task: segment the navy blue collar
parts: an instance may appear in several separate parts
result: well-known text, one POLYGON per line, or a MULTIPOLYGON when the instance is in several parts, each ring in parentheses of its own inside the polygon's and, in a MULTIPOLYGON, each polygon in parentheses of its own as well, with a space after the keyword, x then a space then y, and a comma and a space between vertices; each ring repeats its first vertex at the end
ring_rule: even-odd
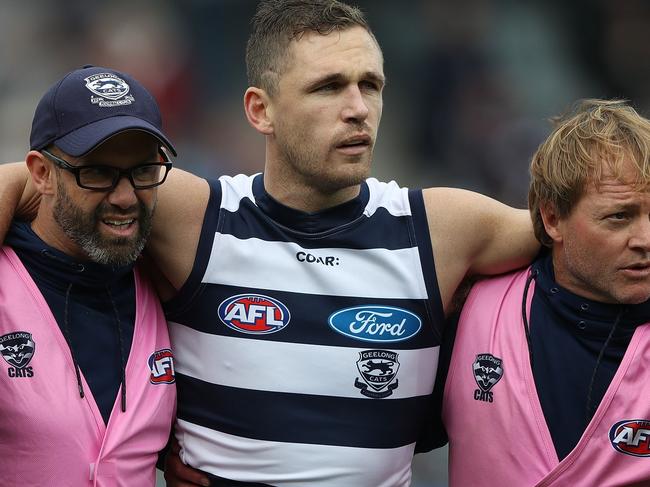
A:
POLYGON ((118 267, 100 264, 87 260, 76 259, 46 244, 32 229, 30 223, 22 221, 14 221, 6 238, 6 244, 13 248, 25 264, 27 268, 35 270, 40 279, 51 288, 58 288, 65 290, 70 283, 88 288, 105 288, 132 271, 133 265, 118 267))
POLYGON ((253 193, 257 206, 275 221, 292 230, 311 234, 324 232, 351 222, 361 216, 369 200, 369 190, 367 184, 363 182, 358 196, 337 206, 313 213, 305 212, 288 207, 280 203, 266 192, 263 181, 263 174, 258 174, 253 181, 253 193))
POLYGON ((551 252, 541 257, 533 264, 533 269, 539 270, 536 279, 536 295, 541 296, 562 319, 561 322, 567 324, 571 330, 581 330, 581 335, 598 340, 603 340, 607 337, 616 318, 622 312, 616 336, 631 336, 637 326, 650 321, 650 300, 636 305, 625 305, 604 303, 584 298, 569 291, 557 284, 554 273, 551 252))

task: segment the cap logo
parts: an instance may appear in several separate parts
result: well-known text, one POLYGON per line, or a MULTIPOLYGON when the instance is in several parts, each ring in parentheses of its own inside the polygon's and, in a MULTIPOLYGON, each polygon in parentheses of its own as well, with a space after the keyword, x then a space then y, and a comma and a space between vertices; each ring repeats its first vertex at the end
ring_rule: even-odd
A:
POLYGON ((84 78, 86 88, 98 97, 91 96, 91 102, 102 107, 109 107, 127 105, 132 104, 135 100, 132 95, 125 96, 129 93, 130 88, 128 84, 122 79, 111 73, 100 73, 84 78))

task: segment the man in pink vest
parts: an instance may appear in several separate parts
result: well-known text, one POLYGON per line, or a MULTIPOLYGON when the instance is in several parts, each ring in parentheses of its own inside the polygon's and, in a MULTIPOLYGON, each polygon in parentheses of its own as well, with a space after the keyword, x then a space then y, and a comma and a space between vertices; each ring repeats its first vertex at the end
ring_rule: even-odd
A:
POLYGON ((41 202, 33 222, 14 221, 0 256, 0 484, 14 486, 154 486, 156 459, 169 438, 176 398, 174 367, 166 323, 158 300, 150 284, 133 265, 145 244, 156 202, 156 186, 163 183, 171 165, 165 151, 176 152, 163 131, 158 105, 146 89, 128 75, 106 68, 88 66, 67 74, 47 91, 36 108, 26 162, 41 202))
POLYGON ((537 238, 548 248, 528 269, 477 283, 472 290, 461 313, 444 392, 443 417, 450 440, 450 480, 452 486, 571 486, 598 487, 650 485, 650 271, 650 123, 622 101, 588 100, 561 121, 536 153, 532 161, 529 203, 537 238))

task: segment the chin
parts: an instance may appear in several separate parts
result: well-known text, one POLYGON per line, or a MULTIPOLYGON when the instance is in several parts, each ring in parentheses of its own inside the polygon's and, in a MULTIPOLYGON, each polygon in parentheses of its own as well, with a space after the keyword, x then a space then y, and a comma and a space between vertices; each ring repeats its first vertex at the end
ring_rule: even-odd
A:
POLYGON ((624 296, 617 297, 617 301, 619 304, 636 305, 641 304, 649 300, 650 300, 650 291, 645 292, 631 293, 624 296))
POLYGON ((346 177, 337 178, 337 179, 332 178, 324 182, 324 186, 326 186, 329 192, 333 193, 342 190, 355 186, 357 186, 363 183, 368 176, 365 174, 360 174, 358 175, 346 175, 346 177))

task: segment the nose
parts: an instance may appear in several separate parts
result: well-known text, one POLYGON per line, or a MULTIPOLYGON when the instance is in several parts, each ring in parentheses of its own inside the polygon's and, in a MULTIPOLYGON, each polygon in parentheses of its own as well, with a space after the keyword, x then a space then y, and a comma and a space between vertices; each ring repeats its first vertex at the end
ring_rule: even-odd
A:
POLYGON ((345 104, 342 112, 342 116, 345 122, 357 123, 365 121, 369 114, 369 107, 360 88, 356 85, 352 85, 346 91, 345 104))
POLYGON ((650 253, 650 216, 649 218, 643 219, 639 223, 636 227, 634 232, 629 241, 629 246, 634 249, 638 249, 644 251, 642 252, 650 253))
POLYGON ((108 193, 107 197, 107 201, 111 204, 123 209, 129 208, 136 204, 138 200, 135 190, 129 180, 125 175, 122 174, 115 188, 108 193))

